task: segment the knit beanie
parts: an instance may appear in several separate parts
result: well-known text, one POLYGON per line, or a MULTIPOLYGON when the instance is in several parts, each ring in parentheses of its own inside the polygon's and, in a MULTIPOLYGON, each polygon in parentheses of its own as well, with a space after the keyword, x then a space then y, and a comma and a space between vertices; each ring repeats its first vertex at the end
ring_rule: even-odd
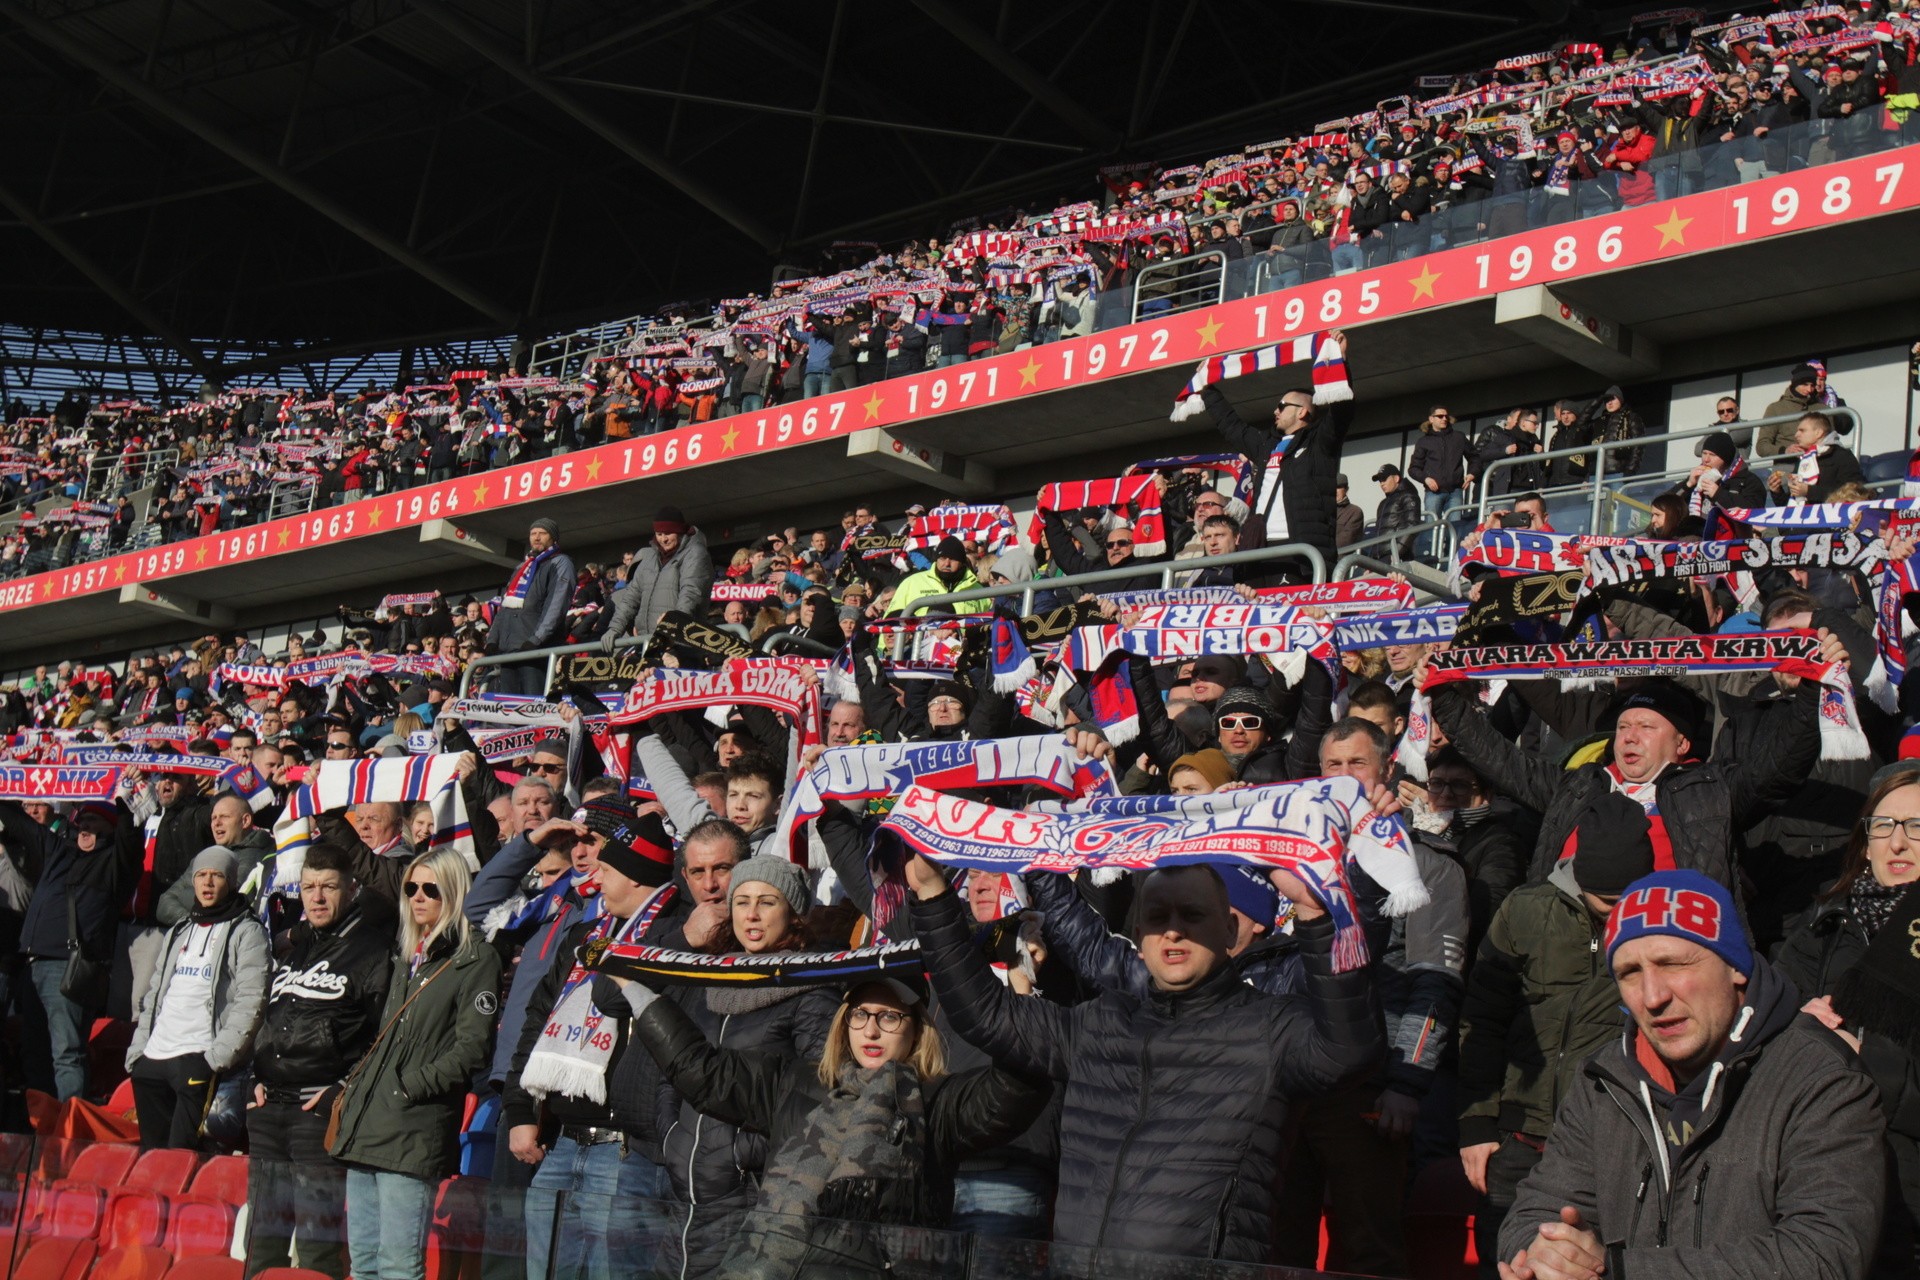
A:
POLYGON ((1226 690, 1213 705, 1213 712, 1216 722, 1224 716, 1232 714, 1246 714, 1257 715, 1266 723, 1270 724, 1273 718, 1271 709, 1260 693, 1249 686, 1236 686, 1226 690))
POLYGON ((958 538, 950 535, 941 539, 936 548, 935 559, 947 558, 960 561, 964 567, 967 562, 967 556, 964 546, 958 538))
POLYGON ((673 505, 663 505, 657 512, 653 521, 653 532, 658 533, 668 533, 683 534, 688 530, 689 526, 680 508, 673 505))
POLYGON ((529 530, 538 529, 543 529, 553 538, 557 540, 559 532, 557 522, 550 517, 539 517, 529 523, 529 530))
POLYGON ((1215 791, 1236 779, 1232 764, 1218 748, 1207 748, 1180 756, 1167 772, 1168 779, 1182 769, 1191 769, 1205 779, 1215 791))
POLYGON ((1713 952, 1744 976, 1752 973, 1755 959, 1728 889, 1697 870, 1672 870, 1653 873, 1634 882, 1613 908, 1606 923, 1605 949, 1610 970, 1619 947, 1638 938, 1657 935, 1670 936, 1693 942, 1713 952))
POLYGON ((1225 883, 1230 906, 1255 923, 1270 930, 1274 927, 1278 911, 1279 895, 1268 877, 1258 871, 1237 864, 1216 866, 1225 883))
POLYGON ((1596 798, 1578 817, 1562 853, 1562 861, 1571 856, 1573 875, 1581 890, 1604 898, 1622 894, 1629 885, 1653 873, 1657 866, 1651 822, 1643 806, 1615 791, 1596 798))
POLYGON ((238 860, 234 851, 223 845, 212 845, 204 848, 194 857, 189 868, 189 880, 201 870, 212 870, 220 872, 232 887, 238 888, 238 860))
POLYGON ((1704 437, 1701 442, 1702 451, 1714 454, 1729 465, 1737 455, 1737 448, 1730 433, 1717 431, 1704 437))
POLYGON ((1607 722, 1609 731, 1622 712, 1637 708, 1649 710, 1667 720, 1680 733, 1687 738, 1694 755, 1702 755, 1708 745, 1703 727, 1706 722, 1704 706, 1698 698, 1676 683, 1661 676, 1641 681, 1622 692, 1616 700, 1607 722))
POLYGON ((957 681, 949 680, 942 680, 933 683, 928 693, 928 701, 942 697, 951 697, 957 699, 967 711, 971 712, 974 699, 967 687, 957 681))
POLYGON ((574 817, 591 831, 604 837, 606 842, 598 854, 599 861, 639 884, 651 887, 663 885, 671 878, 673 867, 672 843, 658 815, 638 815, 621 796, 605 795, 586 802, 574 817))
POLYGON ((783 895, 796 917, 802 915, 809 909, 809 895, 804 876, 795 864, 785 858, 764 854, 749 858, 738 864, 731 871, 728 890, 730 896, 743 884, 755 882, 768 884, 783 895))

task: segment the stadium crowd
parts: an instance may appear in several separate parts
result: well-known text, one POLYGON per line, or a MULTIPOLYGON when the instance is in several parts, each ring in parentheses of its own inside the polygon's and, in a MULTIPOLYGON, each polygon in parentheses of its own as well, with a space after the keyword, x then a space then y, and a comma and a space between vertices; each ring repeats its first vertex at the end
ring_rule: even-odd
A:
MULTIPOLYGON (((1377 535, 1452 519, 1483 477, 1500 476, 1490 517, 1402 550, 1445 565, 1460 602, 1422 605, 1401 576, 1318 583, 1299 557, 1212 564, 1225 551, 1309 546, 1327 563, 1369 529, 1340 469, 1353 409, 1343 333, 1318 336, 1313 382, 1245 421, 1202 365, 1191 394, 1193 437, 1216 450, 1047 485, 1024 529, 1005 506, 947 499, 724 549, 670 505, 619 564, 575 561, 561 516, 530 522, 523 556, 489 598, 425 591, 337 605, 336 623, 264 653, 250 633, 209 634, 105 668, 58 664, 0 689, 0 945, 21 1035, 0 1048, 9 1077, 61 1101, 109 1094, 87 1059, 95 1017, 122 1022, 140 1147, 250 1152, 247 1275, 290 1264, 361 1280, 422 1278, 436 1191, 476 1139, 468 1104, 488 1100, 490 1275, 879 1276, 906 1262, 906 1228, 1045 1241, 1050 1275, 1175 1276, 1198 1261, 1317 1265, 1370 1275, 1412 1275, 1424 1196, 1465 1179, 1481 1267, 1502 1278, 1913 1274, 1920 1132, 1913 1104, 1920 863, 1920 501, 1867 491, 1823 367, 1798 367, 1756 431, 1728 397, 1689 469, 1630 539, 1555 532, 1537 490, 1592 477, 1587 455, 1489 471, 1494 459, 1642 438, 1649 428, 1618 391, 1526 408, 1472 439, 1435 405, 1406 465, 1381 468, 1377 535), (1137 569, 1088 590, 1064 579, 1137 569)), ((282 486, 334 502, 1069 333, 1142 264, 1208 238, 1251 289, 1510 228, 1868 148, 1910 83, 1914 28, 1899 4, 1720 24, 1671 10, 1637 50, 1568 44, 1330 130, 1183 171, 1110 175, 1113 203, 963 234, 723 309, 709 337, 651 329, 576 385, 476 371, 344 402, 237 393, 174 410, 73 405, 14 424, 3 470, 24 497, 72 486, 68 519, 10 537, 3 559, 24 572, 91 538, 175 538, 260 518, 282 486), (145 520, 114 492, 154 483, 145 520), (1808 153, 1773 149, 1798 112, 1808 153), (1061 234, 1077 218, 1125 233, 1061 234)))
POLYGON ((1099 329, 1205 298, 1273 290, 1461 244, 1870 152, 1917 136, 1920 33, 1909 0, 1874 1, 1708 24, 1698 9, 1678 8, 1638 16, 1629 45, 1565 41, 1471 74, 1434 74, 1375 108, 1191 165, 1115 164, 1103 169, 1100 197, 976 218, 881 253, 879 244, 834 245, 831 270, 711 305, 677 304, 535 377, 441 368, 423 382, 350 394, 263 387, 228 390, 204 403, 11 403, 0 453, 0 509, 69 500, 20 520, 0 541, 0 575, 22 574, 451 477, 844 389, 1099 329), (152 487, 143 511, 131 497, 152 487))

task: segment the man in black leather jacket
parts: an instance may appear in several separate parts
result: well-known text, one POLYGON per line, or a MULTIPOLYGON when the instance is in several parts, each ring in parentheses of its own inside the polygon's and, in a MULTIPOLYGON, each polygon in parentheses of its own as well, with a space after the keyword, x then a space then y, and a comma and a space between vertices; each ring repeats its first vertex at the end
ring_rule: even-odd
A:
POLYGON ((275 959, 267 1007, 254 1047, 255 1092, 247 1123, 250 1145, 249 1200, 251 1207, 246 1276, 271 1268, 292 1266, 289 1245, 298 1237, 301 1266, 344 1280, 347 1270, 344 1246, 344 1168, 327 1154, 324 1139, 337 1088, 377 1035, 390 977, 393 921, 379 898, 360 903, 345 852, 324 843, 308 849, 299 882, 304 918, 273 940, 275 959))

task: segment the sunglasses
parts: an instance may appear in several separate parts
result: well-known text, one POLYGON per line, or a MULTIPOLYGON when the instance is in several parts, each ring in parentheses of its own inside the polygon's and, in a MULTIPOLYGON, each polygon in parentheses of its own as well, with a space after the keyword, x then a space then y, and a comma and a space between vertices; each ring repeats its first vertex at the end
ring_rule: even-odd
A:
POLYGON ((1265 728, 1265 719, 1257 714, 1247 714, 1229 714, 1221 717, 1217 722, 1217 727, 1223 730, 1247 731, 1265 728))
POLYGON ((403 885, 403 893, 406 898, 411 899, 415 897, 424 896, 427 900, 437 901, 441 900, 441 890, 437 883, 428 883, 408 881, 403 885))
POLYGON ((1737 413, 1737 409, 1733 408, 1721 408, 1716 410, 1717 415, 1722 416, 1732 416, 1737 413))
POLYGON ((1128 539, 1106 541, 1105 546, 1109 548, 1126 547, 1130 547, 1134 545, 1132 540, 1128 539))
POLYGON ((528 772, 544 774, 562 775, 565 771, 565 765, 535 763, 531 765, 528 772))
POLYGON ((350 742, 342 742, 330 741, 326 743, 326 750, 331 751, 350 751, 354 749, 354 745, 350 742))

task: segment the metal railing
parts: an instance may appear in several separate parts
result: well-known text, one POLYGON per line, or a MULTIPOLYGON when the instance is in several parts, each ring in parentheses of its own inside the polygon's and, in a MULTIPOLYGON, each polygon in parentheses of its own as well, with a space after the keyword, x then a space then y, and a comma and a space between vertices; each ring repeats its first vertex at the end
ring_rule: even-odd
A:
POLYGON ((1225 252, 1218 250, 1204 250, 1184 257, 1160 261, 1142 269, 1134 276, 1131 321, 1137 323, 1146 316, 1172 314, 1218 304, 1224 300, 1228 264, 1225 252), (1157 284, 1164 280, 1167 286, 1149 297, 1145 288, 1150 282, 1157 284), (1194 270, 1195 265, 1211 261, 1212 269, 1194 270), (1149 308, 1154 303, 1166 304, 1149 308))
MULTIPOLYGON (((1524 455, 1517 454, 1494 459, 1479 476, 1478 521, 1483 524, 1494 498, 1512 499, 1516 495, 1509 493, 1494 495, 1489 492, 1488 477, 1499 469, 1546 463, 1555 459, 1594 455, 1593 470, 1580 485, 1592 489, 1590 531, 1601 528, 1601 511, 1607 491, 1604 484, 1606 459, 1610 451, 1637 450, 1681 440, 1689 440, 1729 430, 1729 426, 1745 430, 1798 421, 1802 412, 1743 422, 1684 429, 1614 441, 1598 441, 1588 444, 1524 455)), ((1864 439, 1864 421, 1858 410, 1844 406, 1814 410, 1830 417, 1849 417, 1864 439)), ((1636 478, 1624 474, 1621 481, 1636 478)))

